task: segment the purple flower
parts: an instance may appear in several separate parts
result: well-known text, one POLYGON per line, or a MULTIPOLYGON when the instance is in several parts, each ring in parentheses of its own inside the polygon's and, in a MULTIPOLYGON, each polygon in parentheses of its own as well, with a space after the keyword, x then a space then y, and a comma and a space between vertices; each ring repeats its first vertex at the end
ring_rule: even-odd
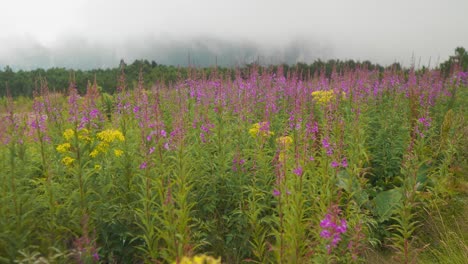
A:
POLYGON ((345 233, 347 229, 347 223, 345 219, 341 219, 339 223, 336 221, 340 220, 337 214, 340 212, 333 211, 333 216, 329 213, 326 214, 324 218, 320 223, 322 230, 319 235, 328 241, 326 247, 329 255, 332 249, 336 247, 341 240, 341 234, 345 233))
POLYGON ((299 166, 293 170, 293 173, 297 175, 297 176, 301 176, 303 174, 303 170, 301 166, 299 166))
POLYGON ((426 126, 426 128, 431 126, 431 120, 432 122, 431 118, 428 118, 422 117, 418 119, 418 122, 424 125, 425 128, 426 126))
POLYGON ((145 162, 141 163, 139 167, 140 169, 144 169, 147 168, 147 164, 148 163, 145 162))
POLYGON ((155 149, 155 147, 151 147, 149 150, 149 154, 150 154, 154 153, 155 149))
POLYGON ((345 168, 349 166, 348 165, 346 157, 344 158, 343 158, 341 162, 341 166, 345 168))
POLYGON ((340 225, 339 225, 335 228, 338 233, 345 233, 347 229, 347 223, 345 219, 342 219, 340 225))
POLYGON ((326 149, 330 148, 330 145, 327 138, 324 138, 322 141, 322 146, 326 149))
POLYGON ((99 255, 96 251, 93 255, 93 259, 96 261, 99 261, 99 255))
POLYGON ((273 191, 273 196, 277 196, 276 197, 280 195, 281 194, 279 190, 275 189, 273 191))
POLYGON ((135 106, 133 109, 133 111, 135 114, 139 112, 140 109, 139 106, 135 106))
POLYGON ((160 131, 160 135, 165 138, 166 136, 167 138, 167 133, 164 129, 160 131))
POLYGON ((335 234, 333 237, 333 239, 331 243, 332 246, 336 246, 341 240, 341 238, 339 234, 335 234))
POLYGON ((326 214, 325 218, 320 222, 320 226, 323 228, 328 228, 332 226, 331 217, 331 215, 330 214, 326 214))
POLYGON ((91 110, 89 114, 91 118, 97 118, 99 114, 99 110, 95 108, 91 110))
POLYGON ((337 168, 339 165, 340 164, 336 161, 332 161, 331 164, 331 165, 333 168, 337 168))
POLYGON ((327 239, 331 237, 331 234, 329 230, 325 229, 321 231, 320 234, 321 237, 327 239))

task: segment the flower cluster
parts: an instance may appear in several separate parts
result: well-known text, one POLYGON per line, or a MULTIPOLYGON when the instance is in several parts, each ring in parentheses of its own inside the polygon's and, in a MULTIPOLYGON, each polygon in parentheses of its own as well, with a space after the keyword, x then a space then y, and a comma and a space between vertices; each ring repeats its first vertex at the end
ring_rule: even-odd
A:
POLYGON ((277 137, 276 141, 282 148, 287 149, 293 142, 293 141, 292 137, 288 136, 283 136, 278 138, 277 137))
POLYGON ((172 262, 175 264, 175 263, 186 264, 221 264, 221 258, 218 258, 216 259, 213 257, 202 254, 203 255, 198 255, 190 258, 188 257, 183 257, 181 261, 177 262, 172 262))
POLYGON ((108 129, 97 133, 97 135, 96 135, 98 139, 102 141, 107 143, 111 143, 116 140, 122 141, 126 140, 125 139, 123 135, 120 131, 116 130, 108 129))
POLYGON ((348 163, 346 157, 344 157, 340 163, 335 160, 331 162, 331 167, 336 168, 340 167, 344 168, 348 167, 348 163))
POLYGON ((71 148, 71 144, 67 142, 62 144, 61 144, 57 146, 56 150, 60 153, 64 153, 68 152, 71 148))
MULTIPOLYGON (((77 132, 79 141, 80 140, 83 140, 89 143, 90 142, 92 141, 90 136, 90 132, 88 129, 84 128, 83 129, 79 129, 77 132)), ((75 136, 75 131, 72 129, 66 129, 63 133, 63 137, 68 141, 72 140, 75 136)))
POLYGON ((330 138, 326 137, 322 140, 322 145, 323 147, 326 151, 327 156, 332 156, 333 154, 333 146, 330 144, 329 139, 330 138))
POLYGON ((256 137, 258 136, 263 138, 267 138, 275 134, 273 133, 275 132, 270 131, 270 126, 269 122, 258 122, 260 123, 256 123, 249 129, 249 133, 252 137, 256 137))
MULTIPOLYGON (((121 132, 117 130, 108 129, 97 133, 95 138, 91 135, 90 131, 85 128, 76 131, 72 129, 66 129, 63 134, 63 136, 66 142, 62 143, 56 147, 57 152, 64 154, 71 154, 76 148, 74 140, 76 138, 81 141, 87 144, 95 142, 97 140, 98 142, 92 150, 90 151, 89 156, 93 158, 97 157, 101 153, 106 153, 111 145, 114 141, 124 141, 125 138, 121 132)), ((62 159, 62 163, 67 166, 71 166, 75 160, 73 157, 67 155, 62 159)), ((119 149, 114 149, 114 156, 119 157, 123 155, 123 151, 119 149)))
POLYGON ((315 91, 311 94, 313 98, 317 103, 321 105, 325 105, 335 98, 335 94, 333 90, 328 90, 330 91, 315 91))
MULTIPOLYGON (((96 134, 96 138, 100 141, 97 145, 91 152, 89 155, 93 158, 97 156, 100 153, 106 153, 111 143, 115 141, 121 141, 121 142, 125 140, 125 138, 121 132, 117 130, 107 129, 96 134)), ((117 157, 120 157, 123 153, 123 151, 119 149, 115 149, 113 154, 117 157)))
MULTIPOLYGON (((72 129, 67 129, 63 132, 63 136, 66 141, 56 147, 57 152, 64 154, 66 154, 72 151, 73 151, 73 147, 71 142, 72 142, 75 137, 75 133, 77 134, 78 141, 79 140, 86 141, 87 143, 91 142, 91 139, 89 130, 85 129, 81 129, 77 131, 76 132, 72 129)), ((75 158, 74 158, 70 156, 65 156, 61 161, 63 164, 69 167, 73 165, 75 158)))
POLYGON ((327 247, 328 254, 330 254, 332 249, 337 247, 338 244, 341 240, 341 234, 345 233, 347 229, 347 223, 345 219, 339 219, 338 215, 333 215, 329 213, 326 214, 324 219, 320 222, 320 226, 322 229, 320 236, 326 240, 327 244, 326 249, 327 247))
POLYGON ((75 160, 74 158, 67 156, 65 157, 61 160, 63 164, 67 166, 71 166, 75 160))

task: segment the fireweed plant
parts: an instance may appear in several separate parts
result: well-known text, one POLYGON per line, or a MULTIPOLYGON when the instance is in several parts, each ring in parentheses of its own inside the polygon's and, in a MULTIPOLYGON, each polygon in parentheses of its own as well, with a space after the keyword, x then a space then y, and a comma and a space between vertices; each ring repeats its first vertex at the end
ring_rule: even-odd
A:
POLYGON ((437 234, 431 237, 427 231, 433 224, 429 219, 442 219, 439 210, 466 198, 466 131, 467 73, 455 72, 446 79, 437 70, 415 71, 398 71, 390 69, 380 72, 358 69, 341 72, 319 73, 304 79, 300 73, 262 70, 252 67, 248 73, 235 71, 223 75, 214 70, 207 76, 191 68, 187 78, 170 85, 144 83, 143 74, 134 85, 127 84, 124 67, 117 79, 117 91, 114 95, 100 93, 97 79, 89 83, 84 94, 79 93, 72 74, 68 94, 54 94, 49 91, 46 80, 39 80, 33 100, 8 97, 1 99, 0 145, 0 263, 44 261, 63 263, 194 263, 204 259, 216 263, 364 263, 380 252, 403 264, 431 258, 437 263, 450 248, 441 246, 447 238, 459 236, 437 234))

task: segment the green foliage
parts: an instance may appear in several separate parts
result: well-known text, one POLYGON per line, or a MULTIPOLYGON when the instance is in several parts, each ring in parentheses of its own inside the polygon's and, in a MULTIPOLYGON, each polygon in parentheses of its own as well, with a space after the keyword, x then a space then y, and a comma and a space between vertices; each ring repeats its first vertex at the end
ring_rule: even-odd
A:
MULTIPOLYGON (((195 83, 181 82, 168 86, 161 84, 146 90, 154 73, 164 67, 140 61, 126 67, 117 94, 103 86, 89 85, 86 95, 76 98, 44 92, 52 82, 41 82, 41 93, 32 100, 25 97, 1 98, 0 147, 0 263, 50 262, 55 263, 173 263, 203 253, 220 257, 228 263, 362 263, 366 252, 387 248, 399 263, 412 263, 419 259, 434 259, 443 263, 448 261, 444 254, 454 255, 456 261, 466 259, 466 227, 461 224, 452 230, 442 216, 430 223, 425 218, 434 216, 433 208, 442 204, 446 207, 456 204, 455 199, 466 199, 466 86, 444 87, 446 93, 430 103, 420 103, 426 91, 397 85, 384 91, 360 94, 382 78, 378 73, 361 71, 348 74, 369 74, 368 83, 353 86, 357 91, 328 93, 327 100, 318 101, 307 89, 320 85, 334 85, 324 76, 304 84, 300 78, 285 83, 252 66, 251 81, 210 78, 195 83), (137 68, 150 77, 132 79, 137 68), (424 233, 433 224, 436 241, 424 233), (134 90, 125 89, 125 79, 136 84, 134 90), (80 118, 73 118, 75 105, 80 118), (327 215, 332 216, 331 224, 325 221, 327 215), (44 130, 33 122, 42 122, 44 130)), ((185 75, 172 69, 171 74, 185 75)))

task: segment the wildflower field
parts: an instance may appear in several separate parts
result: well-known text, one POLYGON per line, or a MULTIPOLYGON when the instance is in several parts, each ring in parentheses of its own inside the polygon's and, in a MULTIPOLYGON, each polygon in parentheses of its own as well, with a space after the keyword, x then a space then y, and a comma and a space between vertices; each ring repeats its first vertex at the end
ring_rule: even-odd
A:
POLYGON ((1 99, 0 126, 0 263, 204 263, 351 263, 465 263, 468 256, 467 237, 467 167, 468 127, 466 122, 468 101, 468 73, 456 72, 446 78, 438 71, 374 71, 359 69, 301 78, 296 74, 253 69, 247 74, 235 71, 225 75, 212 74, 209 78, 194 70, 187 79, 168 85, 157 84, 147 88, 141 81, 132 85, 126 83, 124 74, 119 78, 116 94, 100 93, 96 82, 88 85, 86 94, 79 94, 72 80, 67 94, 50 93, 44 80, 32 99, 6 97, 1 99))

